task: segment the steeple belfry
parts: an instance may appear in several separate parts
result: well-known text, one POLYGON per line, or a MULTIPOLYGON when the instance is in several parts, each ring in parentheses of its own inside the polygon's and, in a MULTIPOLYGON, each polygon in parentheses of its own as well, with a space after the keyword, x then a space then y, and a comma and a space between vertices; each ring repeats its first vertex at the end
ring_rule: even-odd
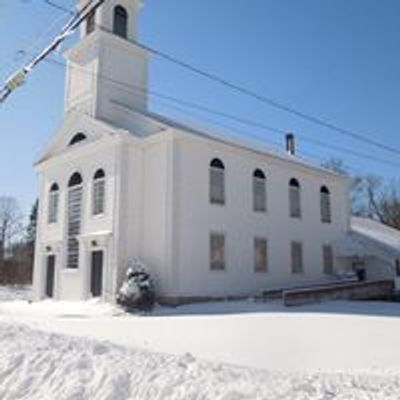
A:
MULTIPOLYGON (((98 29, 114 33, 129 40, 136 40, 137 28, 137 16, 142 4, 142 0, 106 0, 96 13, 96 15, 92 15, 81 28, 81 38, 82 38, 93 30, 98 29)), ((88 0, 78 0, 78 8, 81 9, 86 5, 88 0)))
MULTIPOLYGON (((133 125, 129 119, 133 118, 129 110, 136 111, 145 111, 147 107, 148 55, 146 51, 135 43, 137 34, 137 17, 142 2, 138 0, 107 0, 94 14, 89 16, 82 26, 79 42, 65 53, 67 61, 67 69, 65 103, 65 113, 77 110, 96 118, 110 122, 117 126, 128 129, 133 125)), ((77 6, 81 9, 87 4, 87 0, 78 0, 77 6)))

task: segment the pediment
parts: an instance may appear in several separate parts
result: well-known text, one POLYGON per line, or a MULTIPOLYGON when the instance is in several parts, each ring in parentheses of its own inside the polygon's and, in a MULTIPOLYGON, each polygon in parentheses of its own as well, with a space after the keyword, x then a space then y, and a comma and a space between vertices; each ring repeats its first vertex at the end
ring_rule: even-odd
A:
POLYGON ((119 129, 114 127, 111 125, 81 113, 73 112, 67 114, 59 127, 56 131, 52 138, 40 155, 34 165, 38 165, 47 160, 71 150, 75 146, 83 146, 87 144, 101 139, 101 138, 115 134, 119 129), (86 139, 71 145, 71 143, 78 134, 83 135, 86 139))

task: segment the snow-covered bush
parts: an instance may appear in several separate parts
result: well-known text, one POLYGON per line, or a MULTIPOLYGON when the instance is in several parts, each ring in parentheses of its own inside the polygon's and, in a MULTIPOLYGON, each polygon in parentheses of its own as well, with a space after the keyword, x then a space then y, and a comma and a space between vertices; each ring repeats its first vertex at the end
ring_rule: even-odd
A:
POLYGON ((129 310, 149 311, 153 308, 155 300, 155 296, 153 284, 150 276, 146 271, 144 265, 136 259, 131 267, 130 265, 127 270, 125 279, 117 295, 117 303, 129 310))

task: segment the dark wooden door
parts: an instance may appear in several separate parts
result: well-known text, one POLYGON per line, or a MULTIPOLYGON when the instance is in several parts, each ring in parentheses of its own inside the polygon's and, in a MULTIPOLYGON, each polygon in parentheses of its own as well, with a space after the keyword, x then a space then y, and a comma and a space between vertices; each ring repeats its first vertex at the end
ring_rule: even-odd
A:
POLYGON ((55 267, 55 255, 51 255, 47 257, 46 280, 46 291, 45 293, 47 297, 52 298, 54 295, 54 287, 55 267))
POLYGON ((93 297, 100 297, 102 294, 102 289, 103 267, 103 251, 92 251, 91 282, 91 292, 93 297))

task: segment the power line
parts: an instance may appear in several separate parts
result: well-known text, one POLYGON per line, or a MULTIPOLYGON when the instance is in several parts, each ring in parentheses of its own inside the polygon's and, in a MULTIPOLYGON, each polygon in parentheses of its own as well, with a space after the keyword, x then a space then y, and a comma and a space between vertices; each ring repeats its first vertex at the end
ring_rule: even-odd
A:
MULTIPOLYGON (((135 94, 142 93, 146 93, 152 96, 187 107, 227 118, 248 126, 260 128, 284 135, 287 131, 266 125, 262 123, 248 119, 241 118, 225 112, 213 109, 209 107, 180 99, 138 86, 122 82, 102 74, 91 71, 84 67, 73 65, 70 66, 73 68, 78 69, 82 72, 91 76, 97 77, 110 83, 119 86, 120 89, 126 92, 135 94)), ((371 154, 356 151, 348 148, 322 142, 315 139, 311 139, 302 135, 296 135, 305 142, 332 150, 343 152, 362 159, 392 166, 400 167, 400 163, 377 157, 371 154)), ((46 61, 64 68, 67 66, 64 63, 49 57, 46 61)), ((246 133, 246 135, 252 136, 253 134, 246 133)), ((229 126, 228 129, 236 129, 229 126)))
POLYGON ((74 13, 73 11, 50 0, 43 0, 45 4, 46 4, 49 6, 64 12, 65 13, 70 15, 74 15, 74 13))
POLYGON ((106 0, 88 0, 85 6, 73 15, 73 16, 64 27, 59 35, 42 51, 31 60, 32 61, 15 73, 7 80, 4 86, 0 90, 0 103, 6 100, 13 91, 24 83, 25 83, 27 75, 32 71, 34 67, 44 60, 50 54, 57 49, 59 45, 79 27, 82 23, 91 13, 96 11, 104 2, 106 0))
POLYGON ((231 82, 215 74, 210 73, 166 53, 135 41, 134 42, 136 45, 164 59, 191 71, 203 77, 216 82, 233 90, 246 95, 275 108, 296 116, 307 121, 318 125, 354 139, 393 153, 399 156, 400 150, 368 138, 356 132, 339 126, 314 115, 308 114, 286 105, 271 98, 262 95, 240 85, 231 82))

